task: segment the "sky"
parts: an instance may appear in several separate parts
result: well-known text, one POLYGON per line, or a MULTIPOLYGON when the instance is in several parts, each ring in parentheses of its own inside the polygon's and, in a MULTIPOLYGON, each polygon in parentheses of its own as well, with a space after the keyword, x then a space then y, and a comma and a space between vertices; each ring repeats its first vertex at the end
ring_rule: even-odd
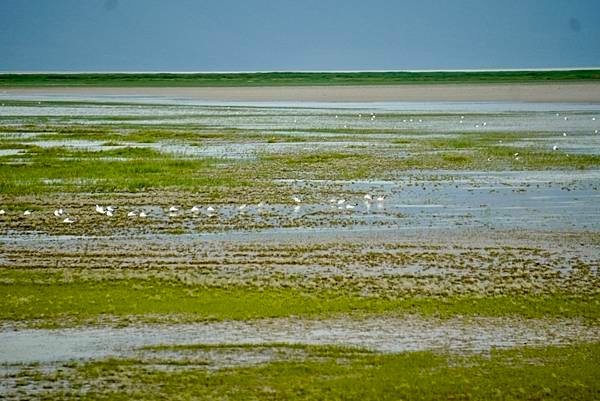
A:
POLYGON ((40 0, 0 0, 0 71, 239 71, 480 69, 600 67, 600 0, 342 0, 40 0))

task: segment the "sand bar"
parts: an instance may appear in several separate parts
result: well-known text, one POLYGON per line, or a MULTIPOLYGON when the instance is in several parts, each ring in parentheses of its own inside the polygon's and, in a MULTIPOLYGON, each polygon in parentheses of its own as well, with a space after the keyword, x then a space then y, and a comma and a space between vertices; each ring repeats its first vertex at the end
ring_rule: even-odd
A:
POLYGON ((396 101, 465 101, 469 102, 490 101, 600 103, 600 82, 589 82, 585 83, 541 83, 519 84, 430 84, 375 86, 288 86, 266 87, 81 87, 5 88, 0 91, 1 95, 68 95, 77 96, 92 95, 180 97, 211 101, 305 101, 348 102, 371 101, 375 102, 396 101))

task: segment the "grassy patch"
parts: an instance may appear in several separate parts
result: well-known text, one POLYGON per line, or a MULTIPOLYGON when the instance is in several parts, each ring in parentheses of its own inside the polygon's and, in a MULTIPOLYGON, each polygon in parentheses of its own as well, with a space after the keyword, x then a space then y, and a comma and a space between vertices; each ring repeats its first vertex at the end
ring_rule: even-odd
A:
POLYGON ((563 293, 535 295, 481 297, 474 295, 439 297, 433 296, 417 296, 399 293, 394 297, 364 297, 349 291, 316 289, 309 291, 293 288, 279 288, 235 285, 225 286, 190 285, 169 281, 133 279, 114 279, 102 281, 88 281, 77 279, 63 282, 57 274, 48 276, 28 270, 3 270, 1 276, 0 293, 4 294, 0 302, 0 320, 45 320, 49 322, 65 319, 79 321, 89 321, 108 315, 124 318, 133 316, 151 320, 161 316, 187 321, 224 320, 241 320, 293 316, 314 317, 345 313, 372 314, 418 314, 426 316, 449 317, 460 315, 483 316, 562 317, 580 317, 594 320, 600 318, 600 295, 582 295, 563 293))
POLYGON ((214 166, 223 161, 207 158, 190 160, 164 154, 151 149, 128 147, 95 152, 77 151, 59 147, 53 148, 30 147, 28 154, 18 156, 26 159, 27 163, 0 164, 0 173, 3 178, 0 182, 0 193, 14 195, 53 192, 117 192, 122 191, 137 192, 153 188, 174 188, 192 190, 198 190, 204 187, 225 186, 244 186, 244 182, 214 166))
POLYGON ((304 347, 305 360, 277 361, 256 366, 227 368, 213 371, 182 366, 167 370, 154 368, 157 361, 111 359, 74 366, 70 372, 34 376, 37 381, 64 379, 71 383, 72 391, 51 391, 44 394, 44 399, 169 399, 178 398, 246 400, 250 399, 279 400, 438 400, 443 399, 474 400, 487 399, 520 400, 587 400, 597 398, 600 393, 600 344, 589 344, 564 347, 528 348, 494 351, 488 356, 462 356, 421 352, 394 354, 381 354, 335 347, 304 347), (85 386, 87 391, 82 395, 77 389, 85 386))

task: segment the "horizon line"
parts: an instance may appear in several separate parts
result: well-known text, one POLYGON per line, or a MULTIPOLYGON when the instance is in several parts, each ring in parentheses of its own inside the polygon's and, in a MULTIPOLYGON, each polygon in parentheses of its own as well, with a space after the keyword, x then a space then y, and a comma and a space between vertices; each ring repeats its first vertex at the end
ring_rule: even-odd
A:
POLYGON ((63 70, 4 70, 0 70, 0 74, 20 74, 24 75, 31 74, 105 74, 109 73, 116 74, 218 74, 229 74, 244 73, 249 74, 272 73, 363 73, 372 72, 376 73, 395 72, 408 72, 412 73, 433 72, 499 72, 558 71, 600 70, 600 66, 595 67, 563 67, 549 68, 545 67, 539 68, 494 68, 472 69, 378 69, 352 70, 208 70, 190 71, 180 70, 173 71, 163 70, 80 70, 75 71, 63 70))

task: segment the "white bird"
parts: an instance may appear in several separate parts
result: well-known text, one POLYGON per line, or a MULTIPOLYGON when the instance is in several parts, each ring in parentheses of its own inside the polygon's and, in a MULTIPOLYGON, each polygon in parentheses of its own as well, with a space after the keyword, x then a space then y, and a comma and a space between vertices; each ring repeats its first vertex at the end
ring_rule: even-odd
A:
POLYGON ((461 115, 460 118, 461 120, 464 119, 464 116, 461 115))
POLYGON ((518 152, 516 153, 514 153, 514 157, 516 157, 520 154, 518 152))
POLYGON ((553 148, 554 151, 558 150, 558 146, 556 145, 554 145, 553 148))
POLYGON ((482 124, 483 126, 487 126, 487 122, 483 122, 482 124))
POLYGON ((596 117, 592 117, 592 121, 596 121, 596 117))
POLYGON ((6 213, 4 209, 0 209, 0 215, 4 215, 6 213))
POLYGON ((345 199, 339 199, 337 202, 338 205, 344 204, 345 203, 345 199))
POLYGON ((299 212, 300 208, 300 205, 296 205, 294 208, 294 211, 295 213, 299 212))
POLYGON ((97 212, 101 214, 105 214, 106 212, 104 208, 104 207, 98 205, 97 204, 95 208, 96 212, 97 212))
POLYGON ((54 215, 57 217, 61 217, 64 213, 63 209, 61 208, 59 209, 54 210, 54 215))
POLYGON ((367 200, 372 200, 372 196, 369 194, 365 194, 363 198, 367 200))
POLYGON ((556 113, 556 116, 560 116, 560 114, 558 113, 556 113))
POLYGON ((299 197, 295 196, 292 198, 296 203, 300 203, 301 201, 301 199, 299 197))
POLYGON ((346 205, 346 209, 354 209, 355 207, 354 205, 348 204, 346 205))
POLYGON ((69 217, 66 217, 63 221, 63 223, 74 223, 75 221, 75 220, 69 217))
POLYGON ((28 216, 32 214, 32 211, 28 210, 25 210, 23 214, 24 216, 28 216))
POLYGON ((562 136, 563 134, 563 137, 565 137, 567 136, 566 132, 563 132, 562 136))
POLYGON ((200 208, 196 207, 198 206, 194 206, 191 208, 191 212, 193 213, 196 213, 200 211, 200 208))
POLYGON ((379 196, 377 199, 378 202, 383 202, 384 200, 384 196, 379 196))
POLYGON ((257 205, 258 208, 263 208, 265 205, 265 203, 261 201, 261 203, 260 201, 257 205))
POLYGON ((108 210, 106 212, 106 216, 111 217, 114 215, 113 212, 114 211, 108 210))
POLYGON ((332 198, 328 201, 331 203, 335 203, 338 201, 334 198, 332 198))
POLYGON ((238 209, 240 210, 244 210, 247 206, 246 204, 243 204, 239 206, 238 209))
POLYGON ((114 212, 115 210, 116 209, 112 206, 107 206, 107 207, 106 209, 111 212, 114 212))
POLYGON ((212 206, 208 206, 206 210, 210 213, 215 211, 215 210, 212 206))
POLYGON ((143 218, 147 217, 147 214, 143 211, 139 213, 139 217, 143 218))
POLYGON ((128 212, 127 216, 130 217, 135 217, 137 216, 137 212, 135 211, 132 211, 128 212))
POLYGON ((464 122, 461 120, 458 122, 461 124, 464 122))
POLYGON ((568 117, 565 116, 564 119, 566 122, 568 119, 568 117))
POLYGON ((172 206, 169 208, 169 212, 172 213, 174 213, 178 211, 180 209, 176 208, 178 207, 172 206))
POLYGON ((597 129, 593 132, 596 134, 598 134, 598 130, 597 129))

